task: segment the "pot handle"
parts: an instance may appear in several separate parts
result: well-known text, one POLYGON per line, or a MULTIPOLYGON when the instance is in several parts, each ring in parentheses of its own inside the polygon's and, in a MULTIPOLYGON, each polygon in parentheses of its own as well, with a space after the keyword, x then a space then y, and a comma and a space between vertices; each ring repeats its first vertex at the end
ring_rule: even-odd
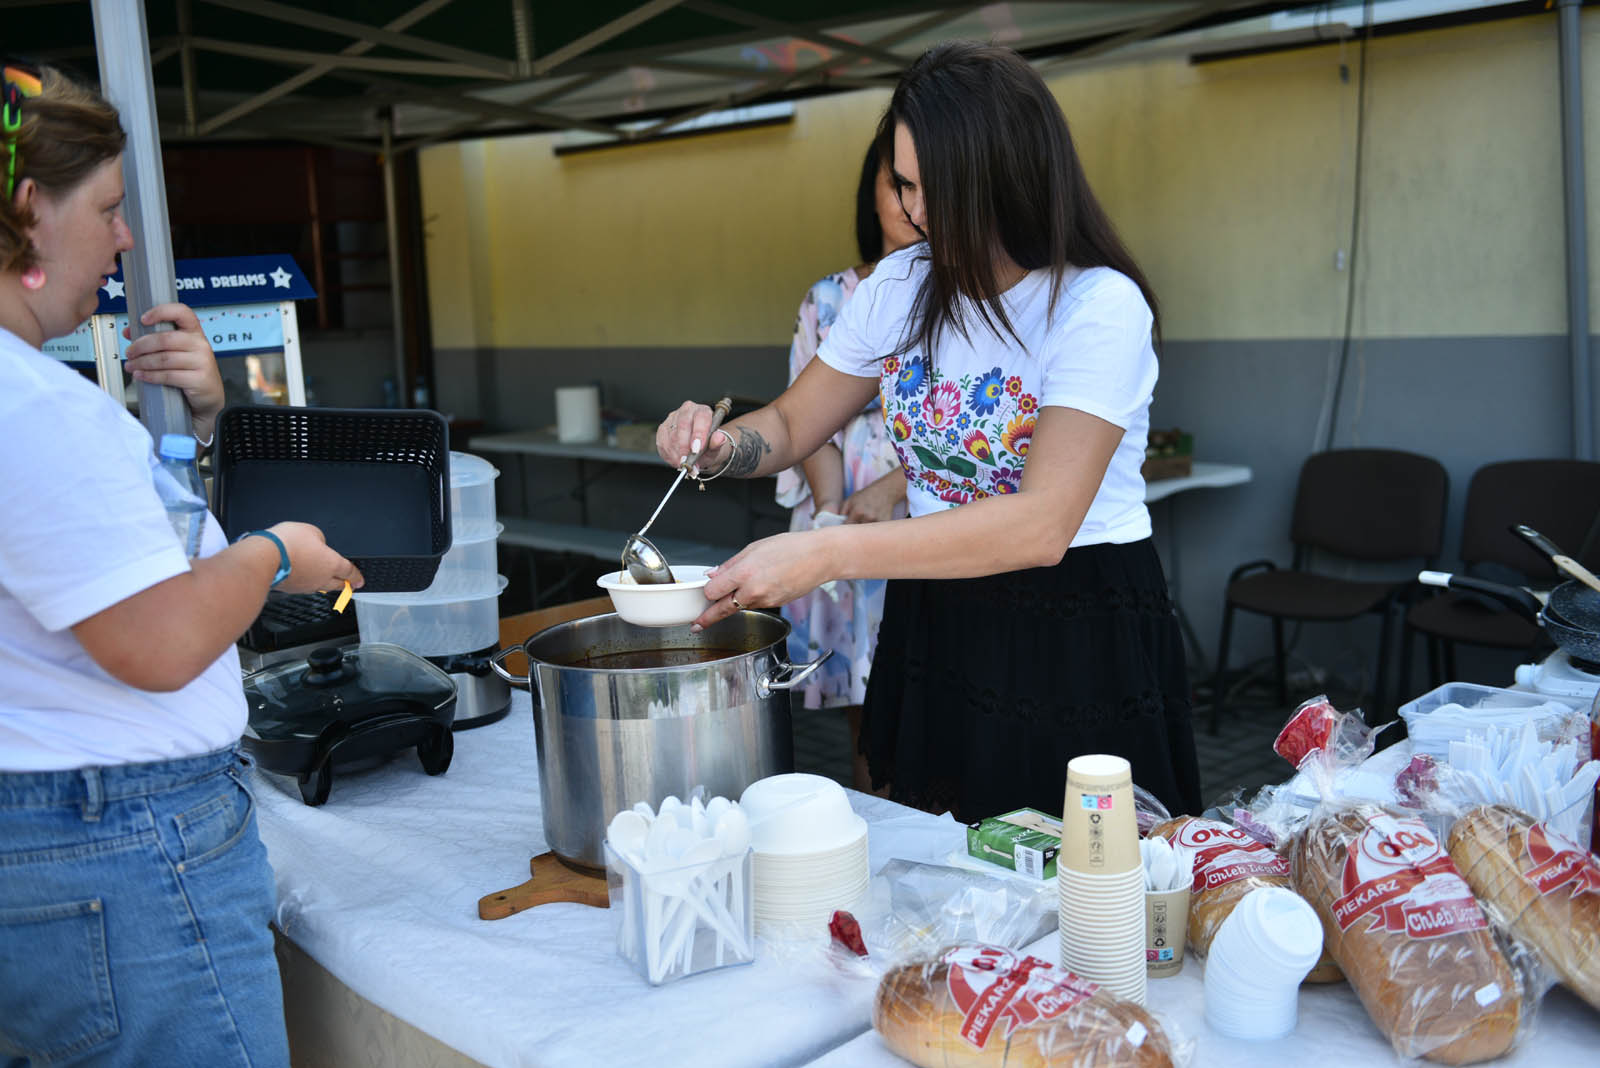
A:
POLYGON ((526 655, 523 643, 519 643, 500 650, 491 656, 488 662, 490 667, 496 674, 509 683, 515 686, 526 687, 530 685, 530 676, 524 675, 515 675, 507 671, 502 665, 502 660, 512 653, 521 652, 526 655))
POLYGON ((834 654, 831 649, 810 663, 798 666, 786 663, 775 667, 773 671, 763 673, 757 680, 758 695, 763 698, 770 696, 773 691, 788 691, 806 679, 834 654))

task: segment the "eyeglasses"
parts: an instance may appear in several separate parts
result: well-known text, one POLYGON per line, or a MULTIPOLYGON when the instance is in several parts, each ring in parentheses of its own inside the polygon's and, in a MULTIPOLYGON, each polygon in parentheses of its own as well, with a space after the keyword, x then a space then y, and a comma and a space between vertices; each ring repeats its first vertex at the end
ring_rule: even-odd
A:
POLYGON ((3 134, 8 157, 6 173, 5 198, 9 202, 14 195, 17 163, 17 139, 22 119, 22 102, 24 98, 38 97, 42 92, 42 79, 37 70, 19 63, 7 62, 3 67, 3 94, 0 98, 0 130, 3 134))

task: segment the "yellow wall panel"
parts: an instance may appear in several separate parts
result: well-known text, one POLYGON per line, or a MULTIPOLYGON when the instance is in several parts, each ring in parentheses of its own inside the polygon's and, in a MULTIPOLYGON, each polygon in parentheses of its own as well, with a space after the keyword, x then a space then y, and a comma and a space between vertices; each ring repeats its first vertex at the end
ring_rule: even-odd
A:
POLYGON ((423 215, 424 246, 428 273, 428 293, 434 345, 441 347, 473 347, 477 344, 472 317, 473 288, 470 267, 473 250, 467 219, 469 203, 482 200, 481 190, 467 187, 461 162, 466 143, 453 143, 432 148, 419 154, 419 175, 424 200, 423 215))
POLYGON ((1372 49, 1362 231, 1364 268, 1358 278, 1356 330, 1369 336, 1551 334, 1565 331, 1564 234, 1556 26, 1554 16, 1488 24, 1449 32, 1394 38, 1372 49))
POLYGON ((788 337, 803 290, 816 276, 854 263, 853 196, 860 161, 887 94, 842 96, 806 103, 791 124, 557 157, 557 134, 489 140, 484 191, 495 315, 491 343, 500 346, 727 345, 780 343, 788 337))
MULTIPOLYGON (((557 134, 509 138, 427 149, 422 168, 436 344, 548 347, 782 345, 804 287, 821 274, 853 263, 852 198, 859 159, 888 96, 880 90, 800 101, 792 124, 556 158, 557 134)), ((1171 340, 1335 337, 1343 331, 1348 276, 1336 259, 1350 242, 1360 46, 1351 42, 1197 65, 1178 59, 1149 60, 1046 76, 1064 107, 1093 184, 1162 298, 1165 334, 1171 340)), ((1366 337, 1558 334, 1566 329, 1555 16, 1536 16, 1379 39, 1370 44, 1355 329, 1366 337)), ((1600 15, 1585 15, 1591 217, 1600 207, 1600 15)))

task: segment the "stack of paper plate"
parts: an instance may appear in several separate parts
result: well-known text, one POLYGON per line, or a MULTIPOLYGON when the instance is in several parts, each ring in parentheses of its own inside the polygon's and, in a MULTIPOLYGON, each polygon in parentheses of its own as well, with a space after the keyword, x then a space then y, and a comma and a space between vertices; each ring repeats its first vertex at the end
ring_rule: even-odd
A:
POLYGON ((791 774, 769 777, 749 786, 739 802, 749 819, 753 848, 753 909, 757 932, 770 937, 804 936, 823 932, 834 910, 854 908, 867 892, 869 880, 868 834, 866 821, 852 811, 845 790, 833 781, 817 775, 791 774))

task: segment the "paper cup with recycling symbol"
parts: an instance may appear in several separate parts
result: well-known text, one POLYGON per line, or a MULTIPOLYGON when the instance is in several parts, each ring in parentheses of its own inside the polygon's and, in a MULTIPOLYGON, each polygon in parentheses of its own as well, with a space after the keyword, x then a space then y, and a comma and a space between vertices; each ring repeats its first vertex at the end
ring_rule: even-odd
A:
POLYGON ((1058 857, 1058 870, 1064 867, 1078 872, 1101 875, 1118 874, 1141 868, 1130 765, 1125 759, 1110 755, 1093 754, 1076 757, 1068 763, 1063 812, 1061 851, 1058 857))
POLYGON ((1146 965, 1149 978, 1171 977, 1181 971, 1187 930, 1191 888, 1185 886, 1174 890, 1147 892, 1145 896, 1146 942, 1146 965))

